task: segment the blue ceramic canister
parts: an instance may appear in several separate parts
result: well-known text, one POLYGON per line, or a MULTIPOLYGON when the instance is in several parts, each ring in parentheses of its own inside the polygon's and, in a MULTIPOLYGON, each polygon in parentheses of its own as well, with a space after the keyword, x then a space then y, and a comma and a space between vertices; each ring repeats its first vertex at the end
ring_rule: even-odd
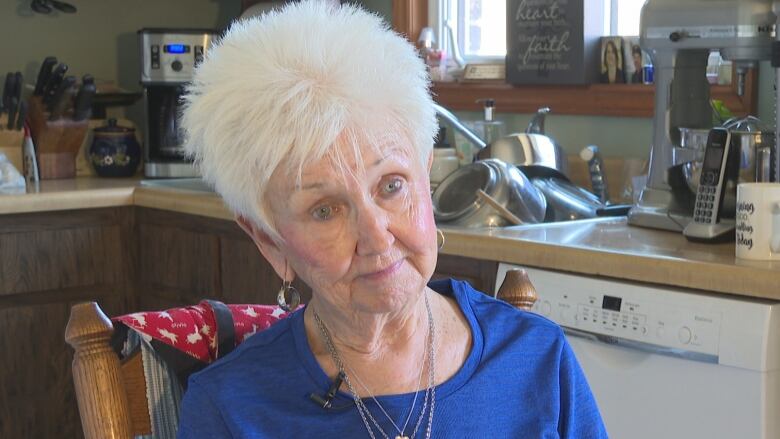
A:
POLYGON ((105 177, 129 177, 133 176, 141 160, 141 149, 135 135, 135 129, 126 127, 118 126, 116 119, 108 119, 107 125, 93 129, 94 136, 89 151, 89 159, 98 176, 105 177))

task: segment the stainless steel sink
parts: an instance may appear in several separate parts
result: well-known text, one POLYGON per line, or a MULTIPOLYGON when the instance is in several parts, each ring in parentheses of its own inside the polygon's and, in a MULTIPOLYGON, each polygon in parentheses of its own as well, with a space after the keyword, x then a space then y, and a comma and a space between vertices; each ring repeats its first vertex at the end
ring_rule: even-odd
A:
POLYGON ((172 189, 189 191, 207 193, 215 193, 212 187, 207 184, 200 178, 178 178, 174 179, 149 179, 140 181, 141 186, 156 188, 172 189))

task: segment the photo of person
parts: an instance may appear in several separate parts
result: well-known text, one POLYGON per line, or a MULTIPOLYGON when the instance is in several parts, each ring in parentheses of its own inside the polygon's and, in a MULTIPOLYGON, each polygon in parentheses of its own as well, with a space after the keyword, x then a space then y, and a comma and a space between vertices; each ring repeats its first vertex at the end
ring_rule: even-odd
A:
POLYGON ((631 75, 630 79, 630 83, 643 83, 643 56, 642 51, 639 45, 631 45, 631 60, 634 72, 631 75))
POLYGON ((648 57, 641 48, 638 36, 627 36, 623 38, 623 42, 624 76, 627 83, 636 84, 642 84, 644 81, 644 71, 643 67, 648 64, 648 57))
POLYGON ((620 37, 602 38, 601 53, 601 59, 600 82, 605 83, 625 83, 625 79, 623 67, 622 45, 623 41, 620 37))

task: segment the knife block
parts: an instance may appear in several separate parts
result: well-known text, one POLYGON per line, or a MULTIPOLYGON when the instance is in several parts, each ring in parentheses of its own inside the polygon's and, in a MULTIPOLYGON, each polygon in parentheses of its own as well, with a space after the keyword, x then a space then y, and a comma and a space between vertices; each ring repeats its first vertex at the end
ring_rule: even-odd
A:
POLYGON ((39 97, 35 96, 30 99, 27 119, 30 126, 31 134, 36 150, 40 179, 53 179, 74 178, 76 174, 76 156, 86 136, 89 127, 88 120, 75 121, 66 115, 59 119, 49 121, 50 115, 39 97))

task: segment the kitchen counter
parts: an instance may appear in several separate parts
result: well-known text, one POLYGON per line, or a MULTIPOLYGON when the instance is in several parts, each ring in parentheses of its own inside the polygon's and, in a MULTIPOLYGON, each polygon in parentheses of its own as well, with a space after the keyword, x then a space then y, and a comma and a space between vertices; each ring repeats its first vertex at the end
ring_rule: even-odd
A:
POLYGON ((105 179, 95 177, 85 178, 40 181, 36 186, 28 185, 26 193, 16 194, 0 194, 0 214, 29 213, 107 207, 128 206, 133 205, 133 196, 135 188, 140 184, 140 178, 116 179, 105 179))
MULTIPOLYGON (((487 260, 494 260, 570 272, 747 296, 780 300, 780 261, 744 261, 734 258, 734 244, 704 244, 690 243, 679 233, 666 232, 629 226, 623 217, 494 229, 465 230, 442 227, 447 239, 441 253, 487 260)), ((211 193, 147 187, 141 187, 138 179, 119 180, 92 178, 41 182, 40 189, 34 193, 0 196, 0 214, 132 205, 228 220, 234 219, 218 195, 211 193)))
POLYGON ((485 230, 444 229, 446 240, 442 253, 459 255, 584 274, 615 278, 762 298, 780 300, 780 261, 750 261, 737 259, 734 255, 734 243, 706 244, 688 242, 682 234, 630 226, 625 217, 617 217, 485 230))

